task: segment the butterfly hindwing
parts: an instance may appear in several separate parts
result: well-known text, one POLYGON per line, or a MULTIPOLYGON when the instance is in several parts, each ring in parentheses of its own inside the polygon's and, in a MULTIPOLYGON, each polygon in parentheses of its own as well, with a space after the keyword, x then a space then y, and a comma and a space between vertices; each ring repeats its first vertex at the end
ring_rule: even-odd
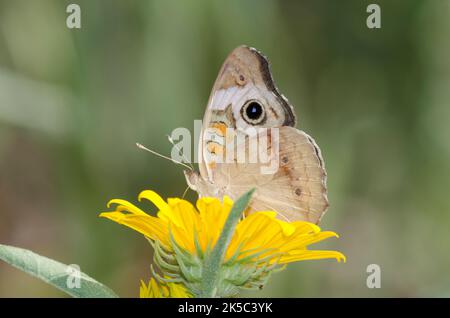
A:
POLYGON ((270 182, 257 186, 255 198, 252 204, 253 211, 262 210, 274 210, 284 219, 289 221, 302 220, 318 223, 329 205, 327 197, 326 178, 327 176, 320 150, 313 138, 304 132, 291 127, 283 127, 279 129, 280 133, 279 158, 279 169, 273 176, 270 182))

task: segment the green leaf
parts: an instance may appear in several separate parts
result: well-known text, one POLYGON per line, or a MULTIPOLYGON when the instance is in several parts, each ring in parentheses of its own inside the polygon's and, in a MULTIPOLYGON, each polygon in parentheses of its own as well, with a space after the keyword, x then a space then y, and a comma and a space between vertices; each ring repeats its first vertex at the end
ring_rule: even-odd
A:
POLYGON ((202 290, 199 296, 204 298, 211 297, 216 297, 217 288, 216 286, 224 256, 233 234, 236 226, 243 212, 247 207, 255 190, 254 188, 240 197, 234 204, 226 221, 219 238, 211 253, 205 258, 202 277, 202 290))
POLYGON ((88 298, 111 298, 118 297, 112 290, 82 272, 77 271, 76 266, 69 266, 45 257, 39 255, 31 251, 24 249, 0 244, 0 259, 13 266, 59 289, 73 297, 88 298))

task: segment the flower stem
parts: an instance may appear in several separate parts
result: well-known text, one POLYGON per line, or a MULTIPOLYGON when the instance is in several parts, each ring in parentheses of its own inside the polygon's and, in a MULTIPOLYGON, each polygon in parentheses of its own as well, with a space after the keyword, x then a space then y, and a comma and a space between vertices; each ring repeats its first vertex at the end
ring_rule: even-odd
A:
POLYGON ((225 254, 227 248, 229 244, 237 224, 243 212, 247 207, 253 194, 256 189, 252 189, 244 194, 235 202, 225 223, 223 229, 217 242, 210 254, 205 258, 204 263, 202 277, 202 289, 199 297, 205 298, 221 297, 218 293, 218 281, 220 270, 225 254))

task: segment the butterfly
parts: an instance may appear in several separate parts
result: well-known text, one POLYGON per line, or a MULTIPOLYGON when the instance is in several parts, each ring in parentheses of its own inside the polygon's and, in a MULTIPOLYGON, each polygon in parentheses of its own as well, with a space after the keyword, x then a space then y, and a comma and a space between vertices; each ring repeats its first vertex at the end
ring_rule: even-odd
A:
POLYGON ((288 101, 278 90, 272 77, 268 60, 264 55, 255 49, 247 46, 240 46, 233 50, 225 60, 212 89, 203 120, 198 149, 199 171, 189 170, 184 171, 188 186, 197 192, 200 197, 208 196, 221 198, 226 195, 235 200, 250 189, 255 187, 255 192, 250 203, 248 211, 276 211, 279 219, 290 221, 300 220, 318 223, 328 207, 326 180, 327 175, 320 149, 312 137, 302 131, 295 128, 296 120, 293 108, 288 101), (251 156, 255 151, 248 145, 257 139, 264 141, 256 144, 263 145, 269 159, 275 160, 277 165, 273 173, 261 172, 267 163, 239 161, 236 155, 228 157, 232 160, 224 160, 231 152, 242 150, 244 156, 251 156), (235 140, 242 136, 240 143, 235 140), (265 132, 259 134, 258 129, 265 132))

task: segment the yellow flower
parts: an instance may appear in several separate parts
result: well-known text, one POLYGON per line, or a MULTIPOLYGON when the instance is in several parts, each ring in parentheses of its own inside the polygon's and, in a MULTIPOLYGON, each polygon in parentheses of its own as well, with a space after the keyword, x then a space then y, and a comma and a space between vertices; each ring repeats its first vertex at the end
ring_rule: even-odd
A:
POLYGON ((153 278, 151 278, 147 286, 143 281, 141 281, 140 292, 140 298, 188 298, 192 297, 183 285, 174 283, 164 283, 160 284, 153 278))
MULTIPOLYGON (((111 200, 108 205, 116 204, 115 212, 103 212, 99 215, 131 228, 146 236, 151 240, 159 243, 168 251, 173 251, 174 247, 170 237, 184 250, 193 255, 197 253, 196 239, 202 252, 214 246, 219 236, 233 204, 232 200, 228 197, 224 197, 223 202, 216 198, 201 198, 196 202, 197 209, 188 201, 177 198, 170 198, 166 201, 153 191, 147 190, 140 193, 138 200, 146 199, 153 203, 159 210, 156 217, 149 215, 128 201, 117 199, 111 200)), ((309 250, 308 246, 331 237, 339 237, 336 233, 329 231, 322 232, 319 227, 309 222, 299 221, 290 223, 276 219, 276 212, 270 211, 259 211, 251 214, 240 221, 237 226, 226 252, 225 262, 234 257, 238 260, 244 259, 251 255, 253 261, 265 259, 271 264, 284 264, 297 261, 333 258, 338 261, 345 260, 345 256, 339 252, 333 251, 309 250)))
POLYGON ((252 191, 243 196, 243 201, 239 198, 236 209, 232 209, 234 202, 228 197, 224 197, 222 202, 216 198, 199 198, 195 207, 187 201, 177 198, 170 198, 166 201, 153 191, 145 190, 138 197, 139 201, 145 199, 153 203, 158 209, 156 216, 151 216, 130 202, 118 199, 111 200, 107 206, 115 205, 115 211, 102 213, 99 215, 131 228, 146 236, 154 248, 154 262, 163 275, 158 274, 152 269, 152 273, 156 280, 152 278, 147 286, 141 282, 140 297, 185 297, 189 295, 196 297, 231 297, 237 294, 240 289, 254 289, 263 287, 273 272, 284 268, 283 264, 305 260, 333 258, 339 261, 346 259, 340 252, 332 251, 308 250, 308 246, 331 237, 337 237, 336 233, 327 231, 323 233, 318 226, 308 222, 285 222, 277 219, 274 211, 259 211, 239 220, 234 228, 228 221, 231 210, 234 211, 229 222, 235 222, 250 198, 252 191))

